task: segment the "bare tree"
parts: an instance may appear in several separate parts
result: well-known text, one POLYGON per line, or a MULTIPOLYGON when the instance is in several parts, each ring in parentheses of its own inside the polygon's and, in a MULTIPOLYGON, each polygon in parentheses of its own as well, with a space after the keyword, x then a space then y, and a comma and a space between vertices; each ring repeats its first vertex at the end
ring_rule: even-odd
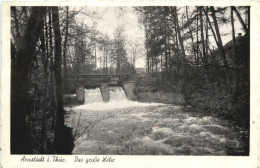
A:
POLYGON ((201 8, 203 7, 199 7, 200 13, 200 21, 201 37, 202 49, 203 59, 202 57, 204 64, 204 71, 206 82, 207 84, 208 82, 208 74, 207 70, 208 72, 207 65, 207 57, 205 49, 204 33, 203 28, 203 19, 202 14, 202 10, 201 8))
POLYGON ((69 8, 67 5, 66 10, 66 18, 65 33, 64 41, 63 50, 63 58, 64 74, 64 81, 63 79, 65 86, 65 88, 67 88, 66 83, 67 85, 67 59, 66 55, 67 47, 68 31, 69 21, 69 8))
POLYGON ((210 8, 212 12, 212 15, 211 15, 213 19, 216 32, 218 40, 218 47, 221 53, 222 58, 223 60, 225 73, 227 81, 229 84, 229 80, 227 66, 227 62, 226 55, 224 50, 222 41, 219 29, 218 24, 215 13, 215 10, 213 6, 210 7, 210 8))
POLYGON ((233 6, 232 8, 233 10, 236 14, 240 22, 240 23, 242 26, 246 34, 247 32, 248 34, 248 29, 241 16, 237 10, 236 7, 233 6))
POLYGON ((64 118, 63 99, 62 79, 61 72, 61 67, 62 61, 61 63, 62 58, 61 53, 61 36, 60 32, 59 15, 58 7, 52 7, 52 13, 53 11, 52 17, 53 21, 55 45, 55 58, 54 71, 56 90, 57 104, 56 115, 55 132, 54 137, 55 135, 54 141, 57 153, 62 153, 64 146, 62 145, 64 140, 63 138, 64 136, 64 118))

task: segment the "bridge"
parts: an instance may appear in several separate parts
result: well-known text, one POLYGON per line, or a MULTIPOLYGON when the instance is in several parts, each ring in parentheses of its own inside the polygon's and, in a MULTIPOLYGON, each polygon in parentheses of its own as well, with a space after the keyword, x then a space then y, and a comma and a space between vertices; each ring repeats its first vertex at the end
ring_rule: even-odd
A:
POLYGON ((118 74, 120 75, 110 74, 107 75, 103 74, 77 74, 73 75, 69 75, 67 76, 68 80, 69 83, 73 82, 73 83, 82 85, 87 88, 92 88, 97 87, 101 84, 99 83, 108 83, 111 85, 119 86, 120 85, 125 81, 131 78, 131 75, 127 74, 118 74))
POLYGON ((66 89, 64 90, 68 93, 76 93, 78 102, 80 103, 84 103, 85 97, 85 89, 91 88, 95 88, 99 87, 100 89, 103 100, 105 102, 109 101, 110 98, 109 89, 110 86, 118 86, 122 87, 126 94, 127 98, 131 100, 135 100, 136 98, 134 91, 135 87, 135 81, 133 76, 128 74, 76 74, 72 75, 68 75, 67 77, 67 81, 64 85, 66 89))

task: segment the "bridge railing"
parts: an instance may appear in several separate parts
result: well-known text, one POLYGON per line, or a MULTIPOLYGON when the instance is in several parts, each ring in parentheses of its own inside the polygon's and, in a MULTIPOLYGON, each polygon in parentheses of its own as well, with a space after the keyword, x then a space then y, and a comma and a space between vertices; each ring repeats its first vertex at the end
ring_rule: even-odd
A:
POLYGON ((123 76, 131 76, 131 74, 69 74, 71 75, 67 75, 67 77, 76 77, 74 76, 83 77, 113 77, 120 76, 118 77, 123 76))
POLYGON ((97 83, 108 82, 112 84, 116 84, 123 81, 128 80, 130 76, 129 74, 106 74, 108 75, 102 74, 75 74, 71 75, 67 75, 68 81, 83 82, 87 82, 92 83, 90 82, 97 83))

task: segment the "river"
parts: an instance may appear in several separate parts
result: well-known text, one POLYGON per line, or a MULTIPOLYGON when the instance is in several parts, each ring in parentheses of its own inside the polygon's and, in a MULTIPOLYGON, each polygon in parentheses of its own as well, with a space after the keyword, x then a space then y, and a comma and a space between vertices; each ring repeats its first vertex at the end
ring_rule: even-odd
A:
POLYGON ((115 87, 110 89, 110 101, 106 103, 102 102, 101 94, 99 89, 91 89, 85 90, 86 97, 85 104, 68 108, 67 109, 66 125, 73 128, 73 133, 76 139, 73 154, 104 155, 246 155, 246 147, 241 138, 247 133, 241 129, 233 126, 227 121, 209 116, 205 116, 205 114, 197 112, 191 108, 186 109, 181 106, 157 103, 142 103, 127 100, 122 88, 115 87))

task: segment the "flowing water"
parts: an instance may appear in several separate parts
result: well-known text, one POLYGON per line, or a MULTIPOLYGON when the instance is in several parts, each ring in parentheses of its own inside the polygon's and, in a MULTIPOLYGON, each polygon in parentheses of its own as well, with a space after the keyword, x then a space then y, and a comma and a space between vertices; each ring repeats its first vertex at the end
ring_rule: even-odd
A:
POLYGON ((96 154, 135 155, 246 155, 246 147, 240 138, 246 133, 243 130, 233 127, 226 121, 208 116, 202 114, 180 106, 157 103, 142 103, 127 100, 124 91, 119 87, 112 87, 110 90, 110 101, 105 104, 102 100, 101 94, 99 89, 91 89, 85 90, 85 104, 68 109, 69 113, 66 122, 67 125, 73 128, 73 132, 76 139, 73 154, 85 154, 92 155, 96 154))

